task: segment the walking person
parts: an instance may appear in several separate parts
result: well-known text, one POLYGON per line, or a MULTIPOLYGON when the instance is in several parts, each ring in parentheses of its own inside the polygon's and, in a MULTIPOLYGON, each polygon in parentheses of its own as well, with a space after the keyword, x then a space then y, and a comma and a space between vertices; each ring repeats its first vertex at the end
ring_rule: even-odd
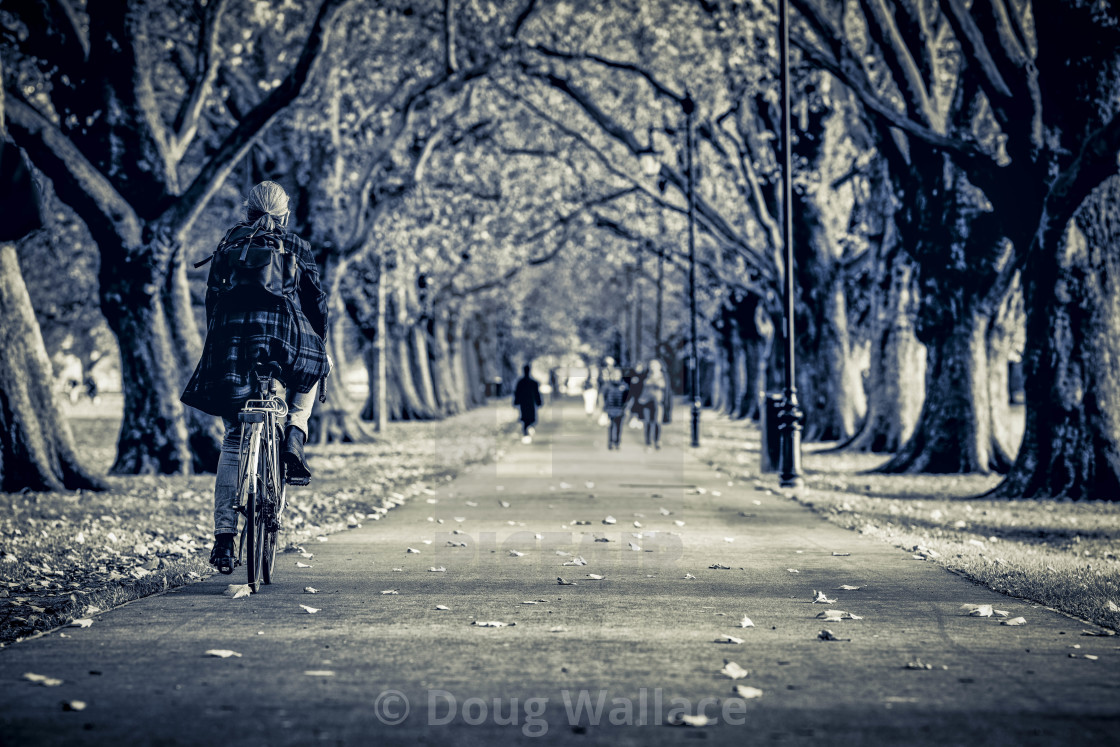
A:
POLYGON ((584 381, 582 395, 586 415, 590 417, 594 412, 599 394, 592 380, 589 368, 588 375, 584 381))
POLYGON ((231 228, 213 258, 205 296, 207 331, 202 356, 181 398, 185 404, 224 419, 225 431, 216 475, 214 504, 215 544, 209 561, 223 573, 233 573, 234 539, 238 524, 237 489, 240 436, 239 411, 257 387, 251 372, 256 362, 277 362, 281 367, 280 382, 284 385, 288 409, 281 457, 290 484, 306 485, 312 476, 303 454, 310 416, 320 381, 329 373, 331 363, 325 348, 327 321, 327 295, 322 288, 317 266, 307 241, 288 231, 289 197, 280 185, 266 180, 253 187, 246 200, 246 219, 231 228), (251 281, 251 274, 238 275, 220 255, 239 235, 264 241, 277 242, 287 253, 277 252, 282 258, 269 260, 286 264, 284 293, 279 297, 269 289, 251 281))
POLYGON ((530 375, 531 366, 525 365, 523 369, 523 375, 516 384, 513 399, 513 406, 520 408, 520 418, 523 433, 522 442, 527 444, 531 442, 532 436, 535 432, 535 424, 537 420, 537 408, 543 405, 538 383, 530 375))
POLYGON ((623 378, 621 370, 613 367, 609 373, 609 377, 603 388, 604 411, 609 420, 608 427, 608 450, 619 449, 623 419, 630 401, 629 389, 623 378))
POLYGON ((668 385, 659 360, 654 359, 649 362, 649 369, 644 379, 641 393, 638 398, 638 403, 644 427, 645 443, 647 448, 651 446, 656 449, 660 449, 661 429, 661 412, 667 393, 668 385))

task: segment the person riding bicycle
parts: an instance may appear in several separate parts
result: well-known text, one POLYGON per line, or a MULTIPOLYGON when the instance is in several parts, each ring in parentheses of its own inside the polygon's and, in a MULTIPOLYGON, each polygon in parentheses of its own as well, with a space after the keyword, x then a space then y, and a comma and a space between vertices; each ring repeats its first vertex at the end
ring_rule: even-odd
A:
POLYGON ((237 228, 247 226, 276 235, 294 255, 298 266, 298 284, 293 298, 279 298, 249 287, 226 290, 220 286, 213 262, 207 285, 206 301, 207 333, 202 356, 182 396, 182 403, 224 419, 225 430, 215 483, 215 543, 209 561, 224 573, 232 572, 235 534, 238 526, 237 491, 240 432, 238 412, 257 390, 253 369, 257 361, 279 363, 282 372, 279 378, 285 386, 288 409, 281 459, 286 468, 288 483, 307 484, 311 475, 303 454, 309 419, 320 381, 330 372, 330 361, 325 348, 328 309, 317 266, 308 242, 288 231, 289 197, 281 186, 266 180, 253 187, 245 201, 246 219, 230 229, 227 239, 237 228))

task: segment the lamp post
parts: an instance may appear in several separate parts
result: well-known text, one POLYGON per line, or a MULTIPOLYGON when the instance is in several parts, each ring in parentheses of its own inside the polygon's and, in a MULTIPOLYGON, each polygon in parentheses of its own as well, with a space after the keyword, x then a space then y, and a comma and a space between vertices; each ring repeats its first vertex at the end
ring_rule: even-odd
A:
POLYGON ((792 219, 790 93, 788 0, 779 0, 780 79, 781 111, 782 210, 784 257, 783 300, 784 318, 783 330, 785 343, 783 400, 777 417, 781 443, 779 466, 779 479, 781 487, 800 487, 802 483, 800 464, 801 460, 801 433, 803 414, 799 407, 795 381, 794 308, 794 293, 792 219))
POLYGON ((691 413, 691 446, 697 448, 700 444, 699 435, 701 402, 699 388, 699 369, 695 277, 695 205, 693 152, 694 148, 693 135, 693 114, 696 105, 686 89, 685 97, 681 102, 686 118, 686 150, 688 217, 689 296, 690 316, 690 387, 692 396, 691 413))

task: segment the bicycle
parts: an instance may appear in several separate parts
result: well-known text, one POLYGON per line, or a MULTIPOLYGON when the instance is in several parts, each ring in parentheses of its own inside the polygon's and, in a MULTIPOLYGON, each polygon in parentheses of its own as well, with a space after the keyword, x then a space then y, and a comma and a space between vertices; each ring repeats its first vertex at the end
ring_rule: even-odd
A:
POLYGON ((279 450, 283 441, 281 425, 288 412, 286 401, 277 394, 277 379, 282 369, 278 363, 257 361, 253 370, 259 386, 257 399, 249 399, 239 413, 241 425, 241 439, 238 474, 238 510, 244 518, 236 562, 239 566, 244 558, 248 574, 248 583, 252 592, 258 592, 262 584, 272 584, 278 536, 286 498, 286 481, 279 450))

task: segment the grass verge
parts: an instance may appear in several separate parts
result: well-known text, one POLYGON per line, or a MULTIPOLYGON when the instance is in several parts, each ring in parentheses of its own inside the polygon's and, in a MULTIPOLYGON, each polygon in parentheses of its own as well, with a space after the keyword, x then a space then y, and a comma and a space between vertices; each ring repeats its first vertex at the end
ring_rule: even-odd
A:
POLYGON ((1002 593, 1039 603, 1118 632, 1120 626, 1120 503, 1104 502, 990 500, 979 496, 999 483, 999 475, 887 475, 868 472, 886 461, 884 456, 829 451, 835 444, 807 444, 803 451, 804 488, 796 491, 778 490, 776 475, 760 474, 760 444, 758 427, 721 417, 709 417, 705 423, 700 458, 732 476, 792 497, 836 524, 892 544, 928 562, 933 562, 1002 593))
MULTIPOLYGON (((112 489, 102 492, 0 494, 0 646, 46 631, 135 599, 207 577, 214 572, 207 562, 213 537, 213 475, 108 477, 112 489)), ((372 445, 340 444, 307 447, 314 478, 310 487, 290 489, 288 519, 282 542, 295 543, 380 519, 392 508, 450 478, 464 467, 492 460, 502 440, 516 431, 509 408, 486 407, 435 423, 391 423, 386 434, 372 445)), ((92 469, 104 472, 112 462, 119 420, 109 407, 88 409, 70 420, 77 446, 92 469)))

